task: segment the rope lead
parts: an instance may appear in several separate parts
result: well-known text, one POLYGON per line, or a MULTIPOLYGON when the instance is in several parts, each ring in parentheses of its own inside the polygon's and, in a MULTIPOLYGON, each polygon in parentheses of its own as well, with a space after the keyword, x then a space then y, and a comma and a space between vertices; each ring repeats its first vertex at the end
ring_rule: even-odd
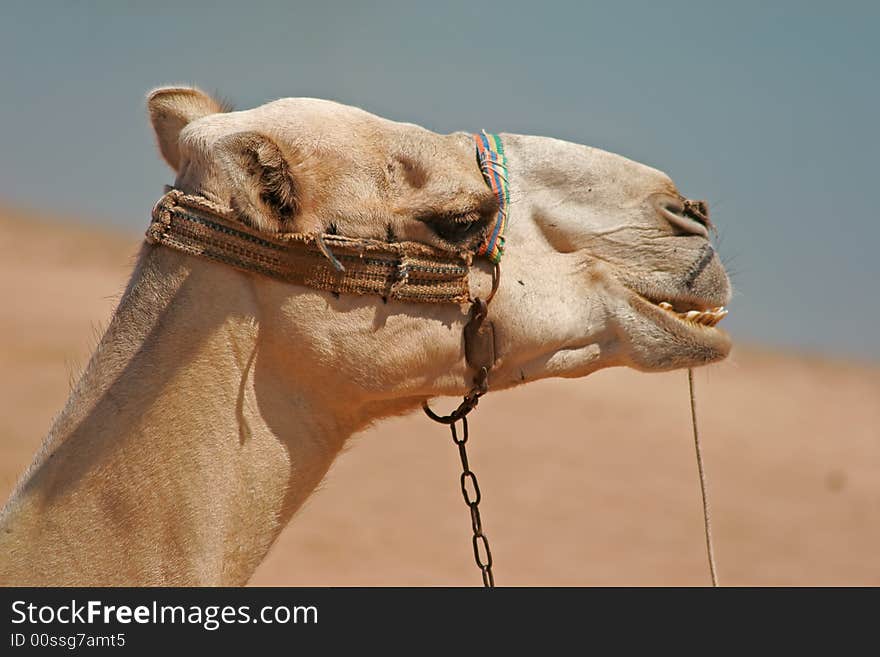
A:
POLYGON ((702 457, 698 429, 693 368, 688 368, 688 377, 693 433, 701 489, 706 545, 711 578, 713 588, 719 586, 717 576, 711 530, 710 513, 707 490, 707 486, 702 457))

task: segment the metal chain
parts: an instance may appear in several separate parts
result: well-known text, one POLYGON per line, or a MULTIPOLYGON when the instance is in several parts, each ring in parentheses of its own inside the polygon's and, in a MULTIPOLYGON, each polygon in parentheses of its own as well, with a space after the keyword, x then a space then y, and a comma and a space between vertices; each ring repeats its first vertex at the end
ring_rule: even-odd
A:
POLYGON ((473 551, 476 564, 481 572, 484 587, 491 588, 495 587, 492 569, 492 556, 488 540, 483 531, 479 507, 481 499, 481 493, 476 475, 469 466, 466 444, 469 436, 467 417, 463 416, 461 418, 462 432, 460 439, 454 422, 449 425, 453 441, 458 448, 462 469, 460 481, 463 498, 470 511, 473 535, 472 539, 473 551), (471 483, 472 491, 468 489, 468 483, 471 483))
POLYGON ((475 473, 470 469, 466 447, 469 435, 467 416, 477 405, 481 396, 487 391, 487 370, 483 367, 477 377, 477 385, 463 400, 459 407, 447 416, 439 416, 431 410, 426 401, 423 405, 424 412, 432 419, 450 427, 453 442, 458 448, 462 469, 460 484, 463 498, 470 512, 473 536, 472 541, 473 551, 476 564, 480 570, 484 587, 491 588, 495 586, 492 568, 493 561, 488 540, 483 531, 479 505, 481 498, 481 493, 475 473), (462 429, 460 438, 455 425, 460 421, 462 429), (470 482, 472 491, 467 487, 470 482))

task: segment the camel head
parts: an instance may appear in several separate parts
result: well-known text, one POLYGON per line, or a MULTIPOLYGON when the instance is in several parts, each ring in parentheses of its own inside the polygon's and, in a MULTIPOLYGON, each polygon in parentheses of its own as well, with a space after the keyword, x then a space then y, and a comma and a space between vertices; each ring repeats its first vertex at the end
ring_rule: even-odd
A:
MULTIPOLYGON (((603 150, 543 137, 502 134, 509 165, 510 204, 500 287, 490 307, 498 361, 490 382, 493 390, 551 376, 579 377, 605 367, 623 365, 649 372, 703 365, 724 358, 730 349, 729 336, 714 326, 730 296, 729 280, 708 236, 708 211, 703 203, 684 200, 667 174, 603 150)), ((416 241, 448 249, 474 249, 495 220, 498 204, 478 166, 470 133, 437 134, 413 124, 393 122, 352 107, 321 100, 297 98, 279 100, 248 111, 227 111, 203 92, 189 88, 161 88, 149 95, 148 107, 161 152, 176 174, 175 187, 234 208, 243 223, 263 232, 328 233, 393 241, 416 241)), ((241 273, 247 280, 265 345, 281 368, 308 368, 310 379, 345 401, 414 400, 442 394, 463 394, 470 386, 472 375, 464 360, 462 329, 467 320, 467 305, 402 303, 377 297, 340 296, 241 273)), ((486 296, 491 285, 491 264, 475 257, 470 283, 472 294, 486 296)), ((216 299, 243 292, 217 288, 216 299)), ((219 267, 207 261, 194 266, 219 267)))

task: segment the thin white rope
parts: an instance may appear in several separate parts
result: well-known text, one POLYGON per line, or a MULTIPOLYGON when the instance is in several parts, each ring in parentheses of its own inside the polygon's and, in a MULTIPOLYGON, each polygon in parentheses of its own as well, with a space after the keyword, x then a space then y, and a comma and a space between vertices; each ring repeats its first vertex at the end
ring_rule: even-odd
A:
POLYGON ((688 378, 694 442, 701 489, 706 545, 711 578, 713 587, 719 587, 718 583, 711 531, 710 510, 708 498, 706 478, 704 469, 698 430, 694 380, 693 369, 688 369, 688 378))

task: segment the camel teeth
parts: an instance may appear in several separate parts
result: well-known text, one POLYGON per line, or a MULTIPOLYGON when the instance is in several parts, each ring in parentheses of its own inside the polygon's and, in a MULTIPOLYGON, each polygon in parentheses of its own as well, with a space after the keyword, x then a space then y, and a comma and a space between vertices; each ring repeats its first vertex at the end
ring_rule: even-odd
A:
POLYGON ((727 315, 729 311, 723 307, 718 307, 712 314, 712 321, 711 326, 715 326, 727 315))
POLYGON ((695 324, 709 327, 713 327, 719 322, 728 314, 728 310, 723 306, 718 306, 708 310, 703 311, 693 310, 686 312, 679 312, 675 311, 671 303, 667 301, 656 303, 661 308, 675 315, 682 320, 695 324))

